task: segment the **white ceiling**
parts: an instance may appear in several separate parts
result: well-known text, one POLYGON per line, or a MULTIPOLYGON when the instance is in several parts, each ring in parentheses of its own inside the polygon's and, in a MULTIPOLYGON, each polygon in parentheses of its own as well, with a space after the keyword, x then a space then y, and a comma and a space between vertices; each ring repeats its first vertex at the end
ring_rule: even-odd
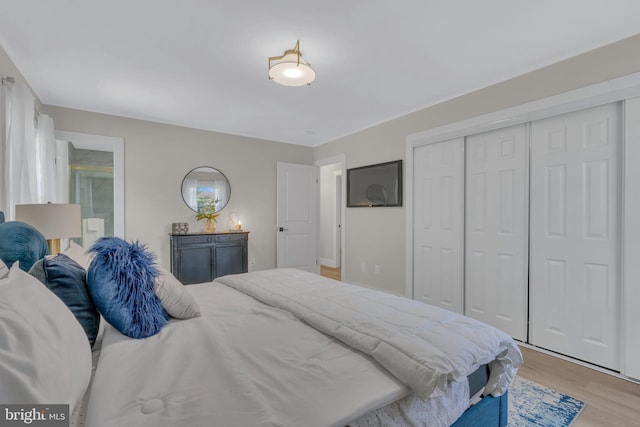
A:
POLYGON ((315 146, 399 116, 613 42, 640 32, 640 0, 294 0, 0 0, 0 42, 43 103, 290 143, 315 146), (299 38, 302 55, 317 71, 316 81, 309 87, 283 87, 267 79, 267 58, 293 48, 299 38))

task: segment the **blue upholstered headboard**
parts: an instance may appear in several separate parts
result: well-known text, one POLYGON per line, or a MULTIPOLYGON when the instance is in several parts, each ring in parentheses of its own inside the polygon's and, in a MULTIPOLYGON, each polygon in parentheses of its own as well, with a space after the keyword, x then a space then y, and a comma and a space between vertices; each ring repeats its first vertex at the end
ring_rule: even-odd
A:
POLYGON ((0 222, 0 259, 9 267, 16 261, 20 261, 19 267, 25 271, 29 271, 34 263, 48 254, 48 247, 47 242, 43 235, 31 225, 18 221, 0 222))

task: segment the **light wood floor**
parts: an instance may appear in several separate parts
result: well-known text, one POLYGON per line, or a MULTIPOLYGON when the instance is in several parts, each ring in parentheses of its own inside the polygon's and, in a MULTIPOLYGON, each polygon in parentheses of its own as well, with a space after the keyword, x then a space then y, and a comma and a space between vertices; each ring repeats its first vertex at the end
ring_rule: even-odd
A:
POLYGON ((571 427, 589 427, 593 426, 606 427, 629 426, 640 426, 640 385, 623 379, 619 378, 528 348, 521 346, 524 362, 517 375, 571 396, 585 402, 586 407, 571 427))
POLYGON ((323 265, 321 265, 320 268, 320 274, 323 276, 331 278, 337 280, 341 281, 341 268, 334 268, 323 265))

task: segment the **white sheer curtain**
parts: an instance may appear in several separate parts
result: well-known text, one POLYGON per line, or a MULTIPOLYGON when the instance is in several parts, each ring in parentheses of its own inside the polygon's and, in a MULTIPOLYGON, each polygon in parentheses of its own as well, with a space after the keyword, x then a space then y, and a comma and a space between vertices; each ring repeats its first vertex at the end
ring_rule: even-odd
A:
POLYGON ((36 134, 36 172, 35 176, 36 180, 36 203, 59 202, 56 187, 57 182, 56 177, 57 170, 56 165, 56 145, 54 124, 52 118, 45 114, 40 114, 37 119, 36 134))
POLYGON ((5 125, 4 154, 4 201, 6 220, 13 220, 15 216, 15 204, 56 202, 55 181, 55 152, 56 148, 52 118, 42 114, 36 123, 35 115, 34 96, 27 85, 17 82, 5 86, 5 125))

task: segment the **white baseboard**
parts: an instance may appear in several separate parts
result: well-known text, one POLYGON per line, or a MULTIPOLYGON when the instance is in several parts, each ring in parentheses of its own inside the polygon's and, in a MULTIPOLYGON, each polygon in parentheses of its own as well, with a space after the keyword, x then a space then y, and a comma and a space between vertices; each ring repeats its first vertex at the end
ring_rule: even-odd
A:
POLYGON ((338 268, 339 266, 338 262, 334 259, 324 258, 319 258, 320 265, 321 265, 332 268, 338 268))
POLYGON ((582 366, 599 372, 619 378, 633 383, 640 384, 640 380, 635 379, 621 374, 618 372, 614 371, 580 360, 551 351, 526 343, 520 341, 516 341, 518 345, 538 352, 582 366))
POLYGON ((407 297, 403 294, 393 292, 383 289, 379 288, 369 285, 356 282, 352 281, 348 281, 343 279, 342 282, 361 287, 379 291, 389 294, 405 298, 407 297))

